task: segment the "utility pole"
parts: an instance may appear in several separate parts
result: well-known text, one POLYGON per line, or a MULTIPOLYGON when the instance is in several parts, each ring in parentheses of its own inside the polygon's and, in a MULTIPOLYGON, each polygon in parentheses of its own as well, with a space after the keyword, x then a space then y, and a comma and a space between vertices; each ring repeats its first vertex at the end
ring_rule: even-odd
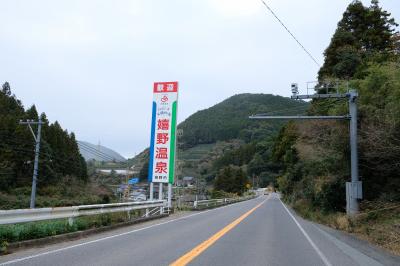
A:
POLYGON ((329 93, 328 88, 326 94, 298 95, 298 85, 294 82, 291 86, 293 96, 292 94, 291 99, 301 100, 308 99, 343 99, 347 98, 349 103, 349 114, 342 116, 270 116, 263 114, 254 115, 249 117, 251 119, 280 119, 303 120, 307 120, 311 119, 316 120, 350 120, 350 137, 351 159, 351 182, 346 182, 346 211, 348 215, 356 215, 359 211, 358 199, 362 199, 362 183, 359 179, 358 169, 357 130, 357 103, 358 93, 354 90, 350 90, 346 93, 329 93))
POLYGON ((362 199, 362 184, 359 180, 358 163, 358 151, 357 122, 357 104, 356 102, 358 95, 357 91, 351 90, 349 93, 349 111, 351 119, 350 122, 350 137, 351 159, 351 182, 346 182, 346 199, 347 204, 346 208, 348 215, 353 215, 358 213, 359 209, 358 199, 362 199))
POLYGON ((22 125, 28 125, 29 128, 35 140, 35 157, 33 174, 32 183, 31 197, 30 204, 30 208, 35 208, 36 190, 37 179, 38 173, 39 156, 40 150, 41 134, 41 130, 42 124, 44 124, 44 122, 42 122, 41 117, 37 122, 32 120, 28 120, 24 121, 20 120, 19 124, 22 125), (37 135, 35 137, 35 134, 31 126, 32 125, 38 125, 37 135))

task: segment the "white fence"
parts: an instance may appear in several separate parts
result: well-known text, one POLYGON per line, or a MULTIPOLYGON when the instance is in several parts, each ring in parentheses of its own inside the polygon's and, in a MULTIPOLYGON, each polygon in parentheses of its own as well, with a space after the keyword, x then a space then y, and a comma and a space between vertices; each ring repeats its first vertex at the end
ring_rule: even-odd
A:
POLYGON ((254 196, 249 196, 237 198, 232 198, 216 199, 206 200, 194 201, 193 207, 196 209, 198 209, 210 207, 220 206, 233 203, 247 200, 255 198, 256 196, 252 195, 254 196))
MULTIPOLYGON (((63 219, 67 218, 72 219, 81 216, 86 216, 118 212, 128 212, 132 210, 145 210, 143 217, 148 217, 157 213, 161 214, 166 210, 168 210, 166 201, 158 200, 152 200, 154 201, 132 202, 106 204, 84 205, 65 207, 43 208, 27 209, 5 210, 0 210, 0 225, 40 221, 44 220, 63 219)), ((196 209, 200 209, 209 207, 220 206, 254 198, 257 196, 246 196, 248 197, 218 199, 194 201, 193 207, 196 209)))
POLYGON ((85 216, 118 212, 128 212, 132 210, 146 210, 145 216, 149 216, 152 212, 152 209, 157 208, 161 214, 167 205, 166 201, 158 200, 153 201, 133 202, 119 203, 107 204, 85 205, 66 207, 42 208, 30 209, 0 210, 0 225, 5 224, 11 224, 47 220, 67 218, 73 218, 81 216, 85 216))

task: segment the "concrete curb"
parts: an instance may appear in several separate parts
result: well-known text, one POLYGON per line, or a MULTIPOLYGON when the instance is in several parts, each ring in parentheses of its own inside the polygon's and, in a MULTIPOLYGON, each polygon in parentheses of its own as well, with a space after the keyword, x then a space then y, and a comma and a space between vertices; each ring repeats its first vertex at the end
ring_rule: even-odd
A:
POLYGON ((306 220, 311 223, 315 226, 328 233, 335 238, 343 242, 367 256, 371 258, 376 260, 384 265, 400 265, 400 257, 381 247, 364 239, 361 238, 355 234, 340 230, 332 228, 326 225, 310 221, 306 220))
POLYGON ((115 229, 122 227, 140 223, 169 216, 169 213, 160 215, 149 217, 140 218, 127 222, 120 223, 108 226, 101 227, 97 228, 94 228, 82 231, 78 231, 69 233, 42 238, 22 241, 18 242, 9 243, 7 250, 4 254, 0 252, 0 255, 6 255, 14 252, 24 248, 41 247, 50 244, 54 244, 66 241, 75 240, 88 236, 99 233, 115 229))

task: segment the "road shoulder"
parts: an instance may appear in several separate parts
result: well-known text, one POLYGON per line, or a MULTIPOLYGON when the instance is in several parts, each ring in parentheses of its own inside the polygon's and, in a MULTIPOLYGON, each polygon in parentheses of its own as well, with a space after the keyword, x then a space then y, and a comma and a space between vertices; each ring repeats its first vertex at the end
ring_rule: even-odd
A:
POLYGON ((307 220, 298 215, 294 210, 285 204, 289 211, 294 215, 296 219, 304 228, 308 232, 315 242, 320 244, 322 252, 324 252, 323 244, 325 244, 324 241, 327 241, 335 246, 348 256, 361 265, 400 265, 400 257, 394 255, 368 242, 348 233, 331 228, 330 227, 307 220))

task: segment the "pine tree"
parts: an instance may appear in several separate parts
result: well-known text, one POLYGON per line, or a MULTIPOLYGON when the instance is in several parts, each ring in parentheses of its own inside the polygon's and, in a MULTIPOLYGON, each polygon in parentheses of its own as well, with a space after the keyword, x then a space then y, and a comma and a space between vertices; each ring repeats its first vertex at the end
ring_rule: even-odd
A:
POLYGON ((226 167, 220 171, 216 178, 214 182, 214 189, 218 191, 222 191, 231 192, 232 171, 231 167, 226 167))
POLYGON ((336 31, 331 40, 330 44, 324 53, 325 57, 325 62, 318 74, 318 78, 320 82, 327 78, 351 79, 354 76, 362 64, 372 58, 376 59, 376 54, 383 55, 393 52, 395 45, 393 37, 397 24, 392 17, 390 19, 391 14, 381 8, 378 0, 373 0, 370 7, 366 7, 359 1, 354 1, 349 5, 337 27, 336 31))
POLYGON ((10 86, 8 82, 5 82, 2 86, 2 90, 3 94, 9 97, 11 96, 11 90, 10 86))
POLYGON ((235 175, 233 182, 233 190, 232 192, 239 194, 237 195, 242 195, 246 188, 247 180, 246 176, 243 170, 239 168, 236 172, 235 175))
MULTIPOLYGON (((21 102, 12 93, 9 83, 5 82, 2 86, 0 92, 0 191, 7 191, 16 187, 27 186, 30 184, 32 175, 35 143, 30 131, 24 126, 19 125, 18 121, 27 119, 38 120, 39 116, 35 104, 25 111, 21 102)), ((80 153, 74 134, 70 134, 62 129, 58 122, 51 125, 43 112, 40 116, 45 123, 42 127, 42 134, 41 149, 39 161, 39 182, 44 185, 59 183, 63 176, 68 175, 80 180, 87 181, 87 172, 86 163, 80 153)))

